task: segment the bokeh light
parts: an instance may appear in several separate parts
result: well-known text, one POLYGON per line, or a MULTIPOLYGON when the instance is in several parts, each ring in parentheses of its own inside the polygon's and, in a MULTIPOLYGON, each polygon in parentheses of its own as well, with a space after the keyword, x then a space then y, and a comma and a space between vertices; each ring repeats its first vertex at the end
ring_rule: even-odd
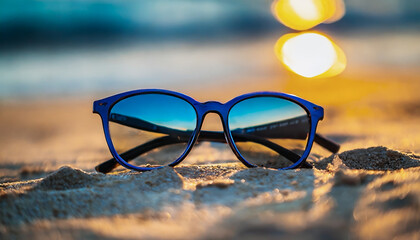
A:
POLYGON ((288 27, 297 30, 306 30, 311 28, 319 24, 324 22, 329 23, 334 22, 342 18, 345 12, 345 9, 343 0, 275 0, 272 5, 272 12, 275 17, 283 24, 288 27))
POLYGON ((345 69, 346 63, 346 58, 344 52, 331 40, 327 37, 319 33, 313 32, 304 32, 302 33, 292 33, 284 35, 278 40, 275 46, 275 51, 276 55, 286 68, 295 73, 306 78, 323 77, 331 77, 340 74, 345 69))
POLYGON ((323 22, 324 23, 333 23, 341 19, 345 14, 346 10, 345 5, 343 0, 333 0, 335 5, 335 10, 331 17, 330 17, 323 22))

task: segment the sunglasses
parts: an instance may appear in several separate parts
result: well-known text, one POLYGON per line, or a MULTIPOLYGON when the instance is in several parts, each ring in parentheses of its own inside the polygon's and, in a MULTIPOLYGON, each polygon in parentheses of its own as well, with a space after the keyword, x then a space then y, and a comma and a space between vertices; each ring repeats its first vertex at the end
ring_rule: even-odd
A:
POLYGON ((207 141, 211 142, 228 143, 233 152, 242 163, 248 167, 263 167, 281 169, 290 169, 299 167, 312 168, 306 161, 314 142, 334 153, 338 152, 340 145, 316 133, 317 122, 323 119, 324 113, 323 108, 296 96, 274 92, 256 92, 239 96, 223 104, 218 102, 212 101, 201 103, 183 94, 167 90, 149 89, 143 89, 122 93, 95 101, 93 105, 93 112, 98 113, 101 117, 106 140, 113 158, 95 167, 98 172, 107 173, 120 165, 132 170, 143 171, 151 170, 167 166, 175 166, 183 160, 197 142, 207 141), (209 113, 215 113, 220 116, 223 126, 223 131, 201 131, 204 118, 209 113))

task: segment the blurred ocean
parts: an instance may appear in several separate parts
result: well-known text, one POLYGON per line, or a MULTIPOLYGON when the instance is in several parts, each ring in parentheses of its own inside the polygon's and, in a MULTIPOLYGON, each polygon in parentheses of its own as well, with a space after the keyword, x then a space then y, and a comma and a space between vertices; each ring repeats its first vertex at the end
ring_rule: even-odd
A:
MULTIPOLYGON (((181 0, 177 1, 169 0, 120 1, 114 0, 63 0, 59 1, 1 0, 0 5, 0 99, 72 95, 85 95, 93 93, 126 90, 136 88, 153 87, 178 89, 203 87, 222 84, 240 79, 254 79, 282 75, 284 70, 279 67, 272 49, 277 38, 289 31, 271 16, 269 0, 181 0)), ((345 1, 347 10, 344 18, 333 24, 318 26, 317 30, 327 33, 343 47, 351 64, 388 66, 413 67, 420 63, 420 51, 418 42, 420 34, 420 2, 416 0, 397 1, 391 0, 345 1)))

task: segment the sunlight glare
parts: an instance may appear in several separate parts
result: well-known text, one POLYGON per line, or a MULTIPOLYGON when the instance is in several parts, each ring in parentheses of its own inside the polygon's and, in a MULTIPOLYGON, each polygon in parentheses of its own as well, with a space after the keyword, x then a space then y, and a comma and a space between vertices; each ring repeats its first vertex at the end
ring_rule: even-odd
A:
POLYGON ((296 1, 290 1, 290 5, 295 13, 301 18, 307 20, 319 19, 321 17, 318 9, 313 0, 300 0, 296 1))
POLYGON ((343 51, 334 43, 328 38, 318 33, 312 32, 306 32, 304 33, 293 33, 282 36, 277 42, 275 48, 275 52, 280 61, 291 71, 306 78, 323 77, 329 77, 334 76, 340 73, 344 70, 346 63, 346 59, 343 51))
POLYGON ((297 30, 306 30, 324 22, 328 23, 336 21, 343 17, 345 10, 344 4, 343 0, 277 0, 272 3, 271 9, 273 14, 281 23, 290 28, 297 30))

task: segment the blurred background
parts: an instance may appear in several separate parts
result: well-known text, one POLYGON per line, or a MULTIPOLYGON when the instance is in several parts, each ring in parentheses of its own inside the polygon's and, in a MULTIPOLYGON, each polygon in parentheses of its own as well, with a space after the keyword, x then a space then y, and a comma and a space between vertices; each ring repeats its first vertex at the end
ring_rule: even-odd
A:
MULTIPOLYGON (((109 155, 98 118, 90 113, 92 101, 119 92, 142 88, 165 88, 188 94, 200 101, 213 100, 226 101, 242 93, 264 90, 292 93, 326 107, 326 119, 319 130, 345 145, 343 150, 368 145, 384 145, 406 150, 419 151, 420 141, 415 121, 420 113, 419 91, 420 53, 420 3, 416 0, 346 0, 336 7, 336 19, 325 19, 306 29, 320 34, 330 40, 334 50, 341 53, 332 60, 342 59, 340 70, 323 78, 321 73, 332 67, 332 63, 319 73, 305 76, 293 70, 323 61, 327 58, 326 50, 318 49, 314 56, 301 58, 311 60, 304 66, 288 66, 275 44, 286 34, 301 34, 300 29, 285 26, 276 11, 275 2, 267 0, 146 0, 142 1, 92 0, 46 0, 42 1, 20 0, 1 0, 0 5, 0 117, 1 137, 0 164, 4 175, 16 168, 25 173, 38 170, 21 168, 36 163, 54 168, 62 164, 73 164, 88 169, 109 155)), ((312 9, 303 7, 305 14, 312 9)), ((304 45, 315 50, 316 46, 304 45)))
MULTIPOLYGON (((281 90, 281 86, 289 78, 276 59, 273 48, 280 35, 294 31, 278 22, 270 10, 272 1, 266 0, 205 0, 201 1, 185 0, 174 1, 166 0, 125 1, 103 0, 76 1, 72 0, 57 1, 1 0, 0 8, 0 99, 42 98, 62 96, 95 96, 138 88, 153 87, 175 89, 183 92, 211 88, 212 92, 227 88, 222 86, 230 83, 253 86, 244 90, 266 89, 281 90)), ((335 23, 320 25, 314 29, 328 35, 344 50, 348 60, 348 72, 359 69, 368 71, 375 67, 403 69, 418 66, 420 59, 419 33, 420 29, 420 3, 415 0, 392 1, 376 0, 371 1, 349 0, 345 2, 345 15, 335 23)))

